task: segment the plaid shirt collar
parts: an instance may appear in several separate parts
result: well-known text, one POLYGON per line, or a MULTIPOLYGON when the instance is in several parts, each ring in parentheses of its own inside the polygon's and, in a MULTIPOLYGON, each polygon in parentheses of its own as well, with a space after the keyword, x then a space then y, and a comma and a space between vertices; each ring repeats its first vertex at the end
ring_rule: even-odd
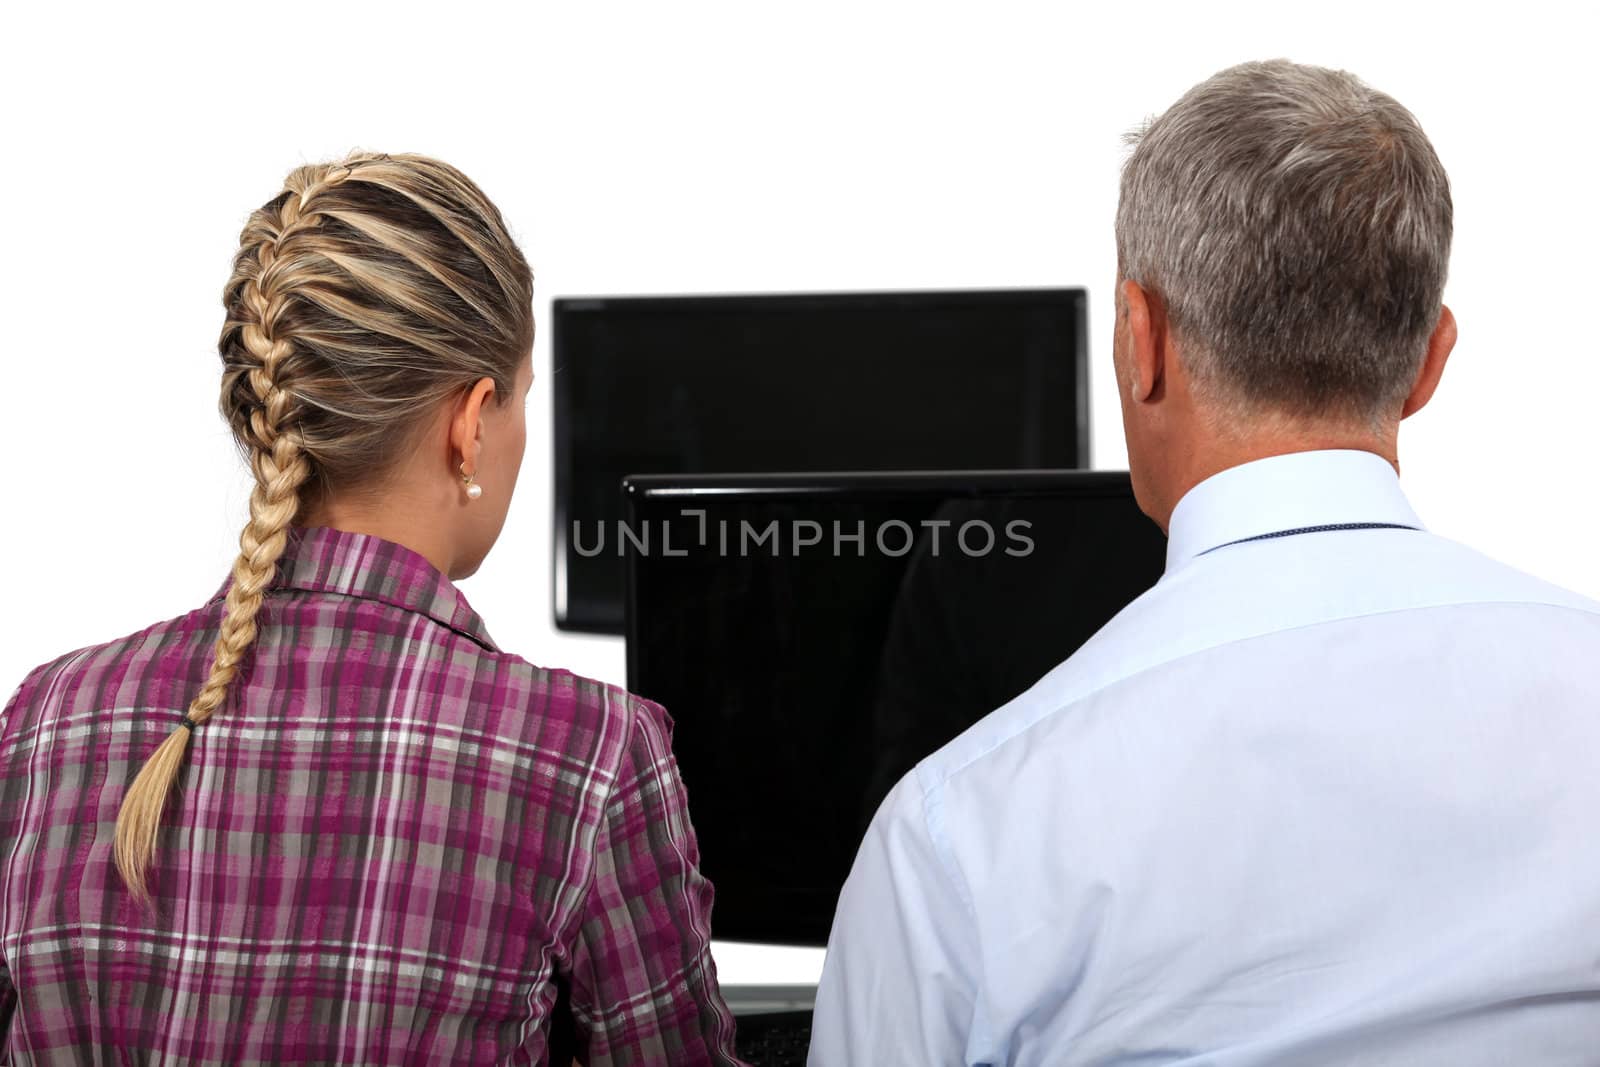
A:
MULTIPOLYGON (((479 615, 473 610, 461 592, 422 555, 404 546, 372 535, 327 528, 290 526, 284 550, 268 590, 284 588, 323 592, 370 599, 422 614, 494 652, 499 652, 479 615)), ((233 581, 231 573, 211 600, 211 604, 224 599, 233 581)))

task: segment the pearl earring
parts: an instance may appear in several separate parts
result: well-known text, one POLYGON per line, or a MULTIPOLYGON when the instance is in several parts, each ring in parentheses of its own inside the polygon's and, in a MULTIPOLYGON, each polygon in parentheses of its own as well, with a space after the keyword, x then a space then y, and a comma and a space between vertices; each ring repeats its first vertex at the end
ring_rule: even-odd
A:
POLYGON ((475 475, 469 475, 464 471, 464 461, 459 467, 463 481, 466 486, 466 494, 470 500, 475 500, 481 497, 482 493, 482 487, 474 482, 475 475))

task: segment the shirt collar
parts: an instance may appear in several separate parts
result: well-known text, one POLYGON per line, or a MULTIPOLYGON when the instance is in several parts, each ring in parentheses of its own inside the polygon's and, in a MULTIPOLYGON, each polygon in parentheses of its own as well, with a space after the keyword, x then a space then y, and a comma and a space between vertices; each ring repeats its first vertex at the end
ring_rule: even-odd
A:
MULTIPOLYGON (((374 600, 422 614, 494 652, 499 652, 480 617, 470 606, 462 593, 420 553, 373 535, 320 527, 289 527, 285 547, 268 590, 282 588, 326 592, 374 600)), ((231 573, 211 600, 212 604, 224 598, 233 581, 231 573)))
POLYGON ((1400 489, 1397 473, 1388 461, 1374 453, 1357 450, 1320 450, 1274 456, 1229 468, 1202 481, 1183 496, 1175 507, 1169 525, 1166 572, 1171 573, 1209 550, 1244 538, 1305 527, 1346 523, 1387 523, 1421 528, 1421 523, 1400 489))

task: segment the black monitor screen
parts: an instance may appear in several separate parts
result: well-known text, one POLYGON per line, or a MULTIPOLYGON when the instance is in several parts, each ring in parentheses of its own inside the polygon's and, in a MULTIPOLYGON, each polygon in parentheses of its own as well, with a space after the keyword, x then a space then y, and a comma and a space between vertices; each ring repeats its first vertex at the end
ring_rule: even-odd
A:
POLYGON ((628 474, 856 470, 862 471, 1070 468, 1087 466, 1086 299, 1082 289, 654 298, 558 299, 554 304, 554 593, 556 622, 567 629, 622 633, 623 570, 614 539, 621 479, 628 474))
POLYGON ((673 746, 687 789, 705 871, 716 887, 715 926, 720 939, 824 945, 838 894, 868 821, 894 783, 924 757, 1032 685, 1161 576, 1165 539, 1134 503, 1126 474, 1094 472, 1013 473, 628 479, 628 679, 630 689, 665 706, 676 722, 673 746))

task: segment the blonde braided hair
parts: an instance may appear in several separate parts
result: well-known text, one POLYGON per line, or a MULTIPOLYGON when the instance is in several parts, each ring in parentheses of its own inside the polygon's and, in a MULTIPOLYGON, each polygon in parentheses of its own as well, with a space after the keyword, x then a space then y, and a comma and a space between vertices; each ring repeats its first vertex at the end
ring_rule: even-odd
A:
POLYGON ((223 298, 227 314, 218 347, 224 364, 220 408, 256 480, 208 676, 184 717, 140 770, 121 803, 114 845, 114 862, 135 899, 149 901, 148 875, 167 798, 177 781, 192 733, 218 711, 257 632, 256 619, 297 514, 335 492, 379 491, 424 424, 417 416, 486 376, 494 379, 499 404, 512 394, 511 382, 532 341, 531 272, 493 204, 457 169, 423 156, 358 153, 336 162, 299 167, 287 177, 284 191, 249 217, 223 298))

